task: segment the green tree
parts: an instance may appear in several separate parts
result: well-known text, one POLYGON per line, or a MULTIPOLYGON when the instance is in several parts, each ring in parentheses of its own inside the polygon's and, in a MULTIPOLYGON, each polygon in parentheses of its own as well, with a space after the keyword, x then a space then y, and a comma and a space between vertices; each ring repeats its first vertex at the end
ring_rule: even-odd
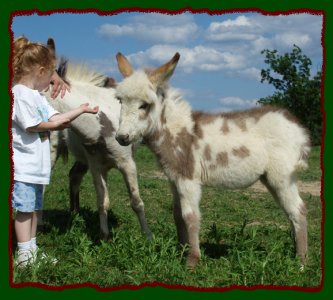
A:
POLYGON ((303 54, 301 50, 298 46, 294 45, 292 52, 280 56, 276 50, 270 50, 266 49, 261 52, 266 57, 264 62, 271 67, 261 70, 261 83, 266 81, 277 89, 272 96, 262 98, 257 102, 263 105, 274 105, 286 108, 290 111, 302 122, 304 126, 308 128, 311 134, 312 144, 317 145, 321 143, 322 127, 321 96, 321 80, 322 74, 319 70, 316 75, 311 78, 310 73, 311 60, 307 56, 303 54))

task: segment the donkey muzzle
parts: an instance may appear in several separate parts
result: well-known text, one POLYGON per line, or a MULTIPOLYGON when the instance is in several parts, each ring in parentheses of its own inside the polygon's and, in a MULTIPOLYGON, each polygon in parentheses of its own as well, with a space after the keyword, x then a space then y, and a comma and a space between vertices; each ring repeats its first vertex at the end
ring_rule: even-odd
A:
POLYGON ((118 135, 117 133, 116 138, 116 139, 121 146, 128 146, 131 142, 129 138, 129 134, 120 134, 118 135))

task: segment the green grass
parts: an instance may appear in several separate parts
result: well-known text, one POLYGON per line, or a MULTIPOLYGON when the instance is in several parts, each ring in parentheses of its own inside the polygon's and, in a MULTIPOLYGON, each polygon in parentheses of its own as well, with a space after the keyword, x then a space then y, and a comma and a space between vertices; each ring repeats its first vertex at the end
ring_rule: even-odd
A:
MULTIPOLYGON (((109 216, 109 225, 112 230, 111 239, 103 242, 99 238, 99 217, 96 211, 95 194, 90 173, 85 177, 81 189, 81 214, 71 214, 69 210, 68 189, 68 174, 72 161, 65 165, 59 159, 53 172, 52 181, 45 194, 44 231, 38 233, 38 239, 41 249, 58 259, 59 263, 55 267, 42 262, 39 266, 20 270, 14 269, 14 283, 38 282, 54 286, 79 284, 88 282, 106 288, 122 285, 139 285, 143 283, 159 282, 170 285, 179 285, 195 287, 227 287, 233 285, 251 286, 260 285, 315 287, 321 283, 321 222, 322 218, 320 198, 307 193, 301 194, 308 208, 309 240, 309 261, 303 272, 299 271, 300 263, 295 257, 291 231, 287 218, 269 194, 255 192, 250 190, 234 191, 204 187, 201 205, 202 221, 200 236, 202 258, 195 272, 188 271, 185 266, 186 250, 178 245, 172 213, 172 197, 167 180, 160 172, 152 153, 141 145, 136 155, 141 196, 145 203, 146 217, 155 237, 150 242, 141 234, 136 216, 130 208, 125 184, 120 173, 116 169, 109 172, 110 209, 109 216)), ((311 153, 309 170, 301 176, 301 180, 316 181, 320 180, 321 174, 319 163, 320 148, 315 148, 311 153)))

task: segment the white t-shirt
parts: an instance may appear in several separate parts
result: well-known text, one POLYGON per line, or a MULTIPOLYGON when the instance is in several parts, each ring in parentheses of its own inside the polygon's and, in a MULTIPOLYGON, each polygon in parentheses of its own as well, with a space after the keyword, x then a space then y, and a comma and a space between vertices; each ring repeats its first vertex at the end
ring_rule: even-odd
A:
POLYGON ((17 84, 11 89, 14 97, 12 120, 12 142, 14 169, 14 180, 30 183, 41 184, 48 184, 50 179, 51 167, 50 153, 49 132, 33 133, 26 132, 26 129, 37 125, 43 121, 48 121, 52 115, 59 113, 51 107, 44 96, 43 96, 36 90, 31 89, 21 84, 17 84))

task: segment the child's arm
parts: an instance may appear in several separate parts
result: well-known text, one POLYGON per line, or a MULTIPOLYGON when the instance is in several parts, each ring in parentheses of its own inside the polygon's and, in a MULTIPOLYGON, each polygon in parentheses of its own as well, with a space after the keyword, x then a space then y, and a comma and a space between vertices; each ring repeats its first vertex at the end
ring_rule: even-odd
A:
POLYGON ((56 121, 60 119, 68 119, 71 121, 72 121, 78 117, 80 115, 84 113, 91 113, 95 114, 97 113, 99 109, 98 106, 91 108, 88 103, 86 103, 81 105, 77 108, 72 110, 65 113, 57 114, 53 116, 48 120, 51 121, 56 121))
POLYGON ((86 103, 81 105, 77 108, 65 113, 61 113, 54 115, 50 118, 48 122, 42 122, 35 126, 27 128, 28 133, 29 132, 41 132, 51 130, 61 130, 69 127, 70 126, 70 122, 72 121, 80 115, 84 113, 91 113, 96 114, 99 110, 98 106, 94 107, 95 108, 90 108, 88 103, 86 103))
POLYGON ((29 127, 25 130, 28 132, 42 132, 52 130, 61 130, 69 127, 70 125, 70 119, 64 119, 59 118, 55 121, 42 122, 35 126, 29 127))

